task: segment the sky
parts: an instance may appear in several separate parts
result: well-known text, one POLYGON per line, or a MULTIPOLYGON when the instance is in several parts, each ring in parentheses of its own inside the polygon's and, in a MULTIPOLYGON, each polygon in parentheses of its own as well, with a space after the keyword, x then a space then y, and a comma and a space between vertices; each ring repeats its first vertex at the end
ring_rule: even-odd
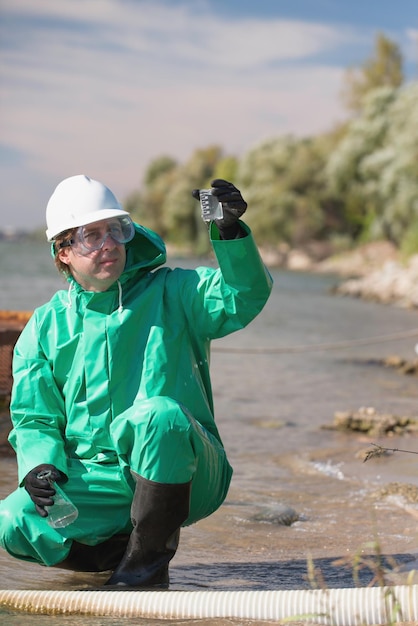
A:
POLYGON ((309 136, 330 130, 348 116, 340 96, 347 67, 358 67, 372 54, 377 33, 382 32, 400 47, 407 81, 418 79, 418 0, 209 0, 0 0, 0 158, 1 230, 12 228, 31 230, 45 227, 45 207, 57 183, 69 176, 83 173, 108 185, 122 203, 131 192, 139 189, 146 169, 153 160, 164 155, 186 162, 197 149, 219 144, 227 155, 240 156, 268 138, 286 135, 309 136))

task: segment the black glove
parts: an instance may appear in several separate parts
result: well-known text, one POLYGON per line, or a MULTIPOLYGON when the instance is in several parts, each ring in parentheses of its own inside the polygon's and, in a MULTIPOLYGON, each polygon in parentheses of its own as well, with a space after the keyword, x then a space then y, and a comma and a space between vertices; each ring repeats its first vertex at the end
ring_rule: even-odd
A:
POLYGON ((53 465, 49 464, 41 464, 29 472, 24 479, 24 486, 35 505, 38 514, 42 517, 47 517, 48 514, 44 507, 47 506, 52 506, 54 503, 53 497, 55 494, 55 490, 50 481, 56 482, 63 478, 63 474, 53 465), (51 475, 49 479, 45 478, 38 478, 38 474, 43 471, 50 471, 51 475))
MULTIPOLYGON (((243 215, 247 208, 247 204, 244 200, 239 190, 231 183, 222 179, 216 179, 211 182, 212 194, 217 197, 222 204, 223 212, 223 218, 214 220, 219 230, 222 239, 235 239, 246 235, 245 231, 241 228, 238 222, 239 218, 243 215)), ((194 189, 191 194, 197 199, 200 198, 198 189, 194 189)))

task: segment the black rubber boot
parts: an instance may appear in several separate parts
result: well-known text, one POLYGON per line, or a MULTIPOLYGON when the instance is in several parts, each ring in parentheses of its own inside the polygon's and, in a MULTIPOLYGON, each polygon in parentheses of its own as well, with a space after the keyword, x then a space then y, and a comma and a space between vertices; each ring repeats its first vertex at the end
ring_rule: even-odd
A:
POLYGON ((125 534, 120 534, 114 536, 102 543, 94 546, 84 545, 74 540, 67 558, 63 561, 54 565, 53 567, 69 570, 84 572, 100 572, 114 569, 120 561, 126 549, 129 539, 129 535, 125 534))
POLYGON ((181 525, 187 518, 189 514, 191 483, 177 484, 164 484, 150 481, 138 476, 131 511, 132 522, 134 527, 132 532, 124 555, 121 561, 106 584, 117 588, 130 587, 154 587, 167 588, 169 583, 168 566, 169 562, 174 556, 178 546, 181 525))

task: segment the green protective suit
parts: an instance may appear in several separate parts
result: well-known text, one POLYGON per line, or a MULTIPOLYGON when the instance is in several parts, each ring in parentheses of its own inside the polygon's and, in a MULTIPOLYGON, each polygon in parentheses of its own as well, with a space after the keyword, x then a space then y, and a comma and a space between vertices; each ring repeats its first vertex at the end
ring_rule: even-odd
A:
POLYGON ((21 334, 15 348, 13 363, 14 384, 11 403, 12 431, 9 439, 17 454, 19 487, 0 504, 0 545, 15 557, 47 565, 57 564, 66 558, 73 540, 94 546, 116 534, 131 532, 130 509, 135 487, 132 472, 161 483, 192 483, 189 524, 210 514, 219 507, 226 496, 232 473, 215 422, 209 367, 209 350, 211 341, 243 328, 261 311, 269 296, 272 280, 261 260, 249 229, 241 222, 247 233, 245 238, 221 241, 216 226, 212 223, 210 233, 219 268, 171 269, 165 266, 165 245, 158 235, 141 226, 135 225, 135 238, 126 245, 127 257, 125 269, 118 282, 105 292, 87 292, 71 278, 69 291, 58 291, 49 302, 36 310, 21 334), (54 464, 68 479, 62 486, 79 510, 78 519, 64 529, 54 530, 37 512, 22 483, 28 472, 43 463, 54 464))

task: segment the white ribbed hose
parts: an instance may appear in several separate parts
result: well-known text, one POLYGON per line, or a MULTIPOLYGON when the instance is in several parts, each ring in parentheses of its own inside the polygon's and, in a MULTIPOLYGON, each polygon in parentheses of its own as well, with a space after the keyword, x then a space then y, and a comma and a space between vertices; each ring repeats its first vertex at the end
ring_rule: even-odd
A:
POLYGON ((336 626, 360 626, 407 622, 418 623, 418 585, 401 585, 388 587, 349 588, 318 590, 240 591, 57 591, 35 590, 0 590, 0 608, 18 610, 40 614, 79 614, 109 616, 172 619, 237 618, 252 620, 280 620, 288 618, 296 618, 314 623, 336 626))

